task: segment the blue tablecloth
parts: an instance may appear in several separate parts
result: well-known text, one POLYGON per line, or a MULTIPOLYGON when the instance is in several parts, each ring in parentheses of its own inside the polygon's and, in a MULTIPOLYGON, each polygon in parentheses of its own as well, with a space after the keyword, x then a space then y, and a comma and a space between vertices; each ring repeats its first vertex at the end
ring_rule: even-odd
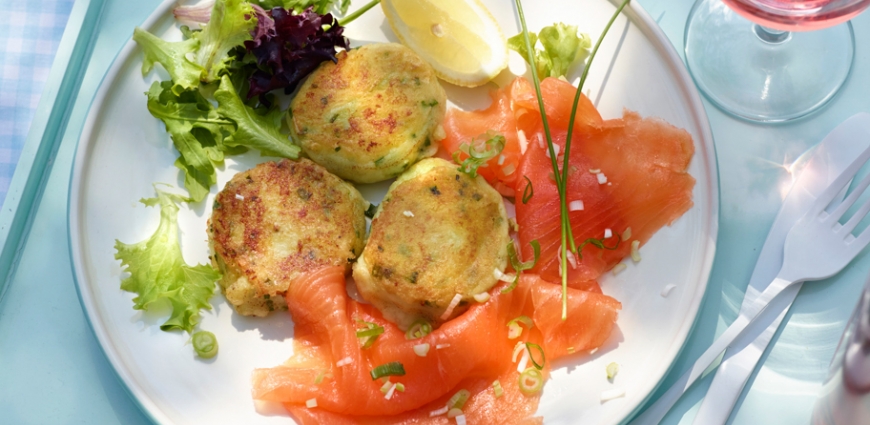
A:
POLYGON ((42 0, 38 1, 0 0, 0 205, 2 205, 27 135, 61 38, 63 34, 74 0, 42 0))

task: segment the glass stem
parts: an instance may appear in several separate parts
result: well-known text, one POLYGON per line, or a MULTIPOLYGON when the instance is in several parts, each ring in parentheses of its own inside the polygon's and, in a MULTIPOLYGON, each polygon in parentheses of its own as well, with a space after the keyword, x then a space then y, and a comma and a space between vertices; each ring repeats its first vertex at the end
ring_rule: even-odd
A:
POLYGON ((766 27, 755 23, 753 26, 754 31, 758 38, 764 42, 771 44, 779 44, 787 41, 790 37, 790 32, 766 27))

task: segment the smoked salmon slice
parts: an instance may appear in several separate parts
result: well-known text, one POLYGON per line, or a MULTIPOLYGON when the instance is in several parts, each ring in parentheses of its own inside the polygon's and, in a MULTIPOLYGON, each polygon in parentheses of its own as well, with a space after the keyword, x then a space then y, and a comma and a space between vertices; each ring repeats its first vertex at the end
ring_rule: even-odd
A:
MULTIPOLYGON (((688 133, 661 120, 649 118, 642 119, 637 113, 626 111, 623 118, 604 121, 600 127, 587 126, 579 131, 575 130, 569 158, 568 202, 574 202, 575 210, 569 213, 575 243, 579 246, 588 239, 603 239, 608 229, 615 236, 602 241, 609 250, 586 244, 574 266, 568 268, 568 283, 583 290, 594 285, 594 280, 630 254, 632 241, 638 240, 641 247, 660 228, 673 222, 692 206, 692 191, 695 181, 687 171, 695 147, 688 133), (627 239, 616 246, 620 237, 627 239)), ((559 195, 552 176, 552 164, 543 143, 530 144, 520 164, 520 175, 525 177, 517 181, 516 192, 523 193, 530 181, 534 195, 526 203, 516 202, 516 209, 520 240, 525 258, 533 255, 529 241, 537 240, 541 247, 541 259, 533 270, 547 280, 555 282, 560 280, 560 251, 561 245, 559 195)), ((567 122, 551 120, 554 143, 559 146, 559 152, 564 153, 567 122)))
POLYGON ((539 395, 528 396, 519 392, 517 367, 510 357, 517 341, 533 342, 543 347, 549 361, 573 352, 581 353, 597 347, 605 342, 613 329, 621 303, 603 294, 569 289, 569 320, 561 322, 561 288, 532 275, 523 275, 516 289, 503 295, 497 286, 487 302, 473 305, 469 310, 420 339, 407 340, 403 332, 382 317, 378 310, 349 298, 346 293, 343 268, 326 268, 293 283, 287 293, 288 309, 294 320, 294 355, 284 365, 255 371, 252 379, 254 399, 281 402, 302 424, 329 423, 377 423, 424 424, 447 423, 444 415, 430 417, 430 413, 444 407, 447 400, 460 389, 468 389, 472 395, 462 409, 467 419, 476 423, 512 424, 539 423, 532 415, 537 407, 539 395), (373 380, 369 373, 375 366, 396 361, 402 363, 407 374, 389 378, 404 385, 405 392, 394 392, 389 400, 381 391, 383 380, 373 380), (363 349, 355 334, 360 320, 380 324, 385 330, 370 348, 363 349), (535 326, 514 340, 507 339, 507 322, 521 315, 532 318, 535 326), (426 357, 415 354, 414 345, 430 344, 426 357), (497 378, 505 393, 497 398, 491 385, 497 378), (306 401, 316 399, 317 407, 307 408, 306 401))
MULTIPOLYGON (((506 142, 501 155, 489 160, 486 167, 479 168, 477 172, 505 196, 515 196, 513 189, 521 177, 517 170, 527 142, 520 132, 525 136, 531 136, 540 125, 541 121, 535 90, 530 82, 522 78, 515 78, 511 84, 490 93, 492 102, 488 108, 475 111, 464 111, 454 108, 449 109, 445 117, 443 125, 447 137, 440 142, 450 156, 459 149, 462 143, 467 143, 484 135, 489 131, 505 136, 506 142)), ((554 78, 546 78, 540 84, 548 118, 557 122, 563 121, 567 124, 576 90, 571 84, 554 78)), ((575 125, 576 129, 585 129, 589 127, 599 127, 602 123, 602 119, 595 108, 585 95, 581 95, 575 125)), ((464 160, 468 155, 462 154, 459 160, 464 160)))

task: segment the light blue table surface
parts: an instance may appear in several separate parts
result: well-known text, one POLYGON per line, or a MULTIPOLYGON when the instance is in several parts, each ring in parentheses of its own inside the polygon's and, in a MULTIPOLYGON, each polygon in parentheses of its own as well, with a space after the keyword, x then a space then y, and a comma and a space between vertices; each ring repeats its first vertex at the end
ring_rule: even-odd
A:
MULTIPOLYGON (((72 158, 87 110, 106 70, 130 35, 132 27, 144 21, 159 4, 158 0, 76 0, 58 56, 63 69, 52 69, 45 84, 49 89, 35 114, 29 137, 56 147, 46 150, 44 179, 32 195, 37 201, 33 210, 12 202, 26 215, 26 240, 13 246, 17 270, 0 284, 0 424, 126 423, 141 424, 150 423, 118 381, 88 326, 77 297, 71 269, 67 239, 67 195, 72 158)), ((694 331, 659 392, 671 384, 735 317, 763 240, 792 178, 787 166, 841 122, 855 113, 870 111, 870 15, 864 14, 853 21, 858 48, 854 69, 841 94, 820 113, 787 125, 757 125, 737 120, 706 104, 717 147, 721 190, 720 230, 717 255, 706 295, 694 331)), ((787 325, 777 334, 730 421, 736 424, 808 424, 812 407, 837 342, 870 268, 870 254, 865 253, 837 277, 804 287, 787 319, 787 325)), ((679 52, 683 45, 683 31, 692 0, 636 0, 656 19, 679 52)), ((691 390, 665 418, 665 424, 690 423, 709 382, 709 377, 691 390)), ((25 171, 40 170, 40 154, 28 155, 26 146, 24 159, 37 158, 25 171)), ((0 121, 0 131, 8 131, 0 121)))

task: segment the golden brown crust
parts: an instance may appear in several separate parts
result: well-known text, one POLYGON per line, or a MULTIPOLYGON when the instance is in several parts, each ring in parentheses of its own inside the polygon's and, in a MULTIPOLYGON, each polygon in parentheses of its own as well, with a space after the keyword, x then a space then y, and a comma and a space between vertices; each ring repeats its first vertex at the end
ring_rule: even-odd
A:
POLYGON ((342 265, 349 267, 349 262, 361 252, 364 243, 366 203, 355 188, 309 160, 301 159, 297 162, 286 160, 262 163, 250 170, 236 174, 216 197, 208 227, 210 244, 214 253, 213 262, 223 273, 221 284, 228 299, 240 314, 263 316, 276 309, 284 309, 286 305, 283 295, 291 283, 303 274, 325 266, 342 265))
POLYGON ((289 106, 292 119, 291 132, 306 154, 315 161, 342 178, 361 183, 370 183, 395 177, 421 158, 433 155, 438 147, 432 135, 444 116, 446 108, 446 95, 430 66, 409 49, 399 44, 372 44, 339 54, 337 63, 325 62, 303 83, 289 106))
POLYGON ((461 304, 453 310, 450 319, 464 311, 474 295, 486 291, 496 283, 494 269, 503 271, 507 264, 508 224, 501 196, 480 177, 475 179, 458 171, 456 166, 442 159, 425 159, 411 168, 392 185, 372 223, 369 239, 360 259, 354 266, 354 278, 362 296, 381 310, 387 318, 404 327, 420 317, 436 325, 444 322, 441 317, 456 294, 461 296, 461 304))

